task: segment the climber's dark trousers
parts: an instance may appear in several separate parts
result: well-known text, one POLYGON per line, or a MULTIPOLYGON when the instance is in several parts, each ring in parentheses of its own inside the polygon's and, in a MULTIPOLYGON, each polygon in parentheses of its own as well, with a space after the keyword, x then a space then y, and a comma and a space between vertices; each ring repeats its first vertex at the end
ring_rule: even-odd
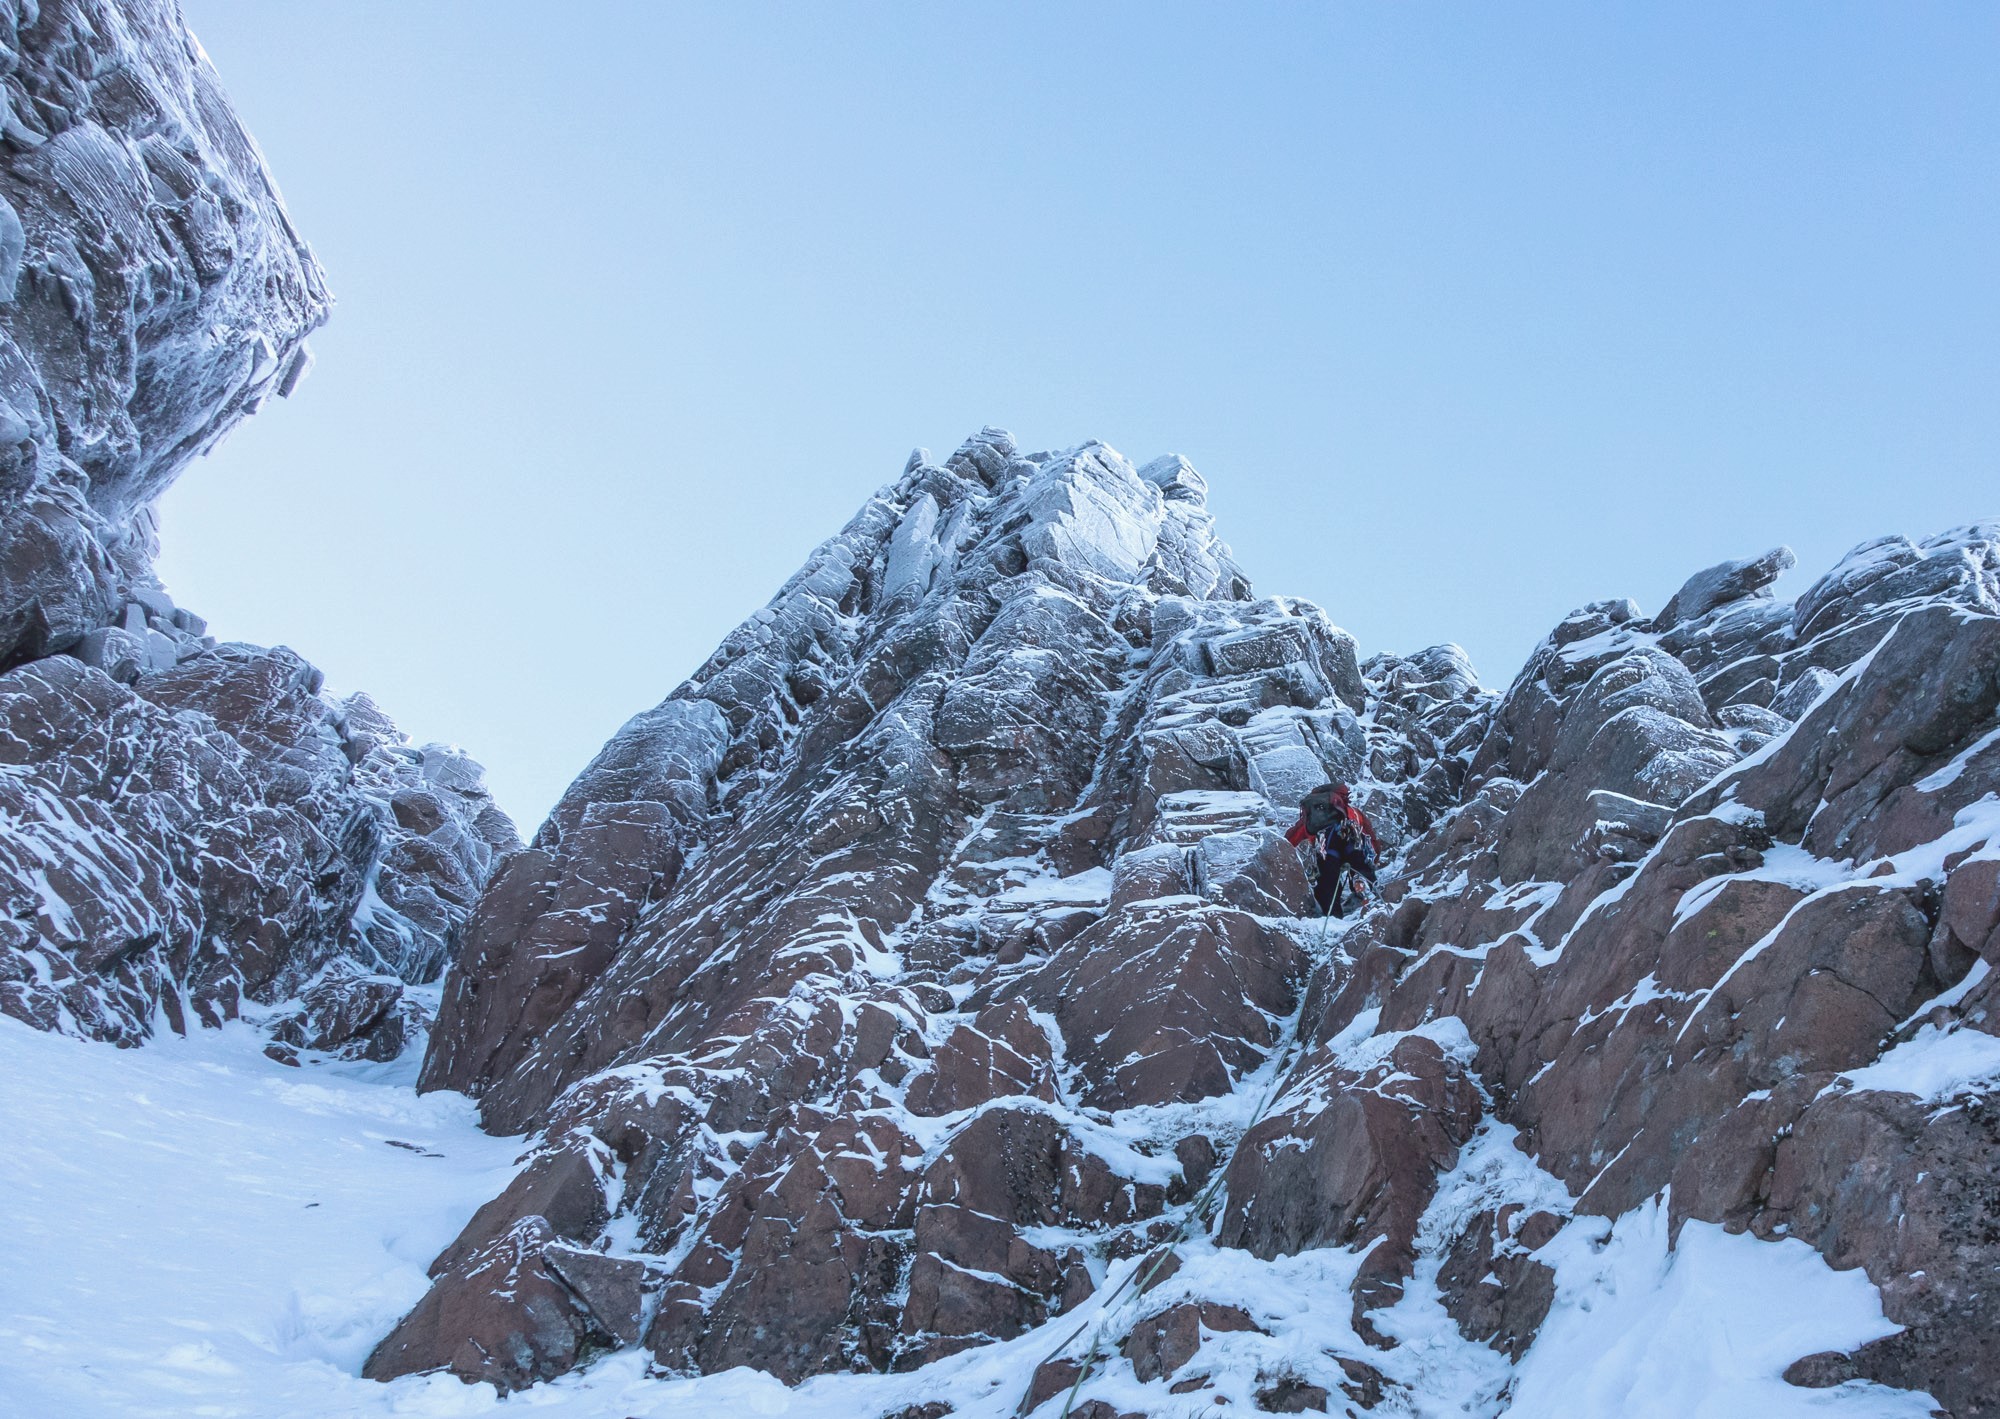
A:
POLYGON ((1368 881, 1372 888, 1374 881, 1374 868, 1358 855, 1353 861, 1334 854, 1326 854, 1321 857, 1319 874, 1315 889, 1315 900, 1322 916, 1335 912, 1336 894, 1339 890, 1346 870, 1351 870, 1368 881))

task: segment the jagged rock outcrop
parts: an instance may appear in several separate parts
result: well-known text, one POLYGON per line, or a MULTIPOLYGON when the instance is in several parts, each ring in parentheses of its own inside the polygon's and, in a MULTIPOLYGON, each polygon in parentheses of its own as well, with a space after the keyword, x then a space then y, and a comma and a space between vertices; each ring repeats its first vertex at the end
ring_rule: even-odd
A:
MULTIPOLYGON (((1994 1133, 1982 1102, 2000 938, 2000 528, 1866 544, 1792 603, 1771 595, 1786 550, 1696 574, 1655 620, 1612 600, 1566 617, 1498 697, 1453 646, 1359 663, 1352 640, 1305 602, 1255 598, 1209 522, 1200 475, 1173 457, 1137 469, 1103 445, 1032 455, 988 429, 940 465, 922 453, 668 701, 623 729, 481 899, 449 983, 424 1082, 474 1093, 490 1127, 540 1131, 533 1178, 493 1201, 435 1268, 432 1293, 369 1361, 379 1378, 440 1366, 509 1389, 584 1363, 612 1330, 581 1285, 524 1290, 567 1308, 559 1325, 491 1294, 496 1238, 517 1272, 599 1247, 645 1299, 643 1345, 672 1373, 754 1365, 792 1381, 829 1370, 906 1368, 1100 1304, 1114 1271, 1186 1231, 1264 1259, 1340 1253, 1353 1312, 1347 1341, 1313 1351, 1281 1338, 1296 1314, 1202 1293, 1227 1267, 1158 1267, 1103 1362, 1187 1394, 1212 1383, 1185 1360, 1209 1336, 1259 1360, 1254 1404, 1375 1403, 1424 1381, 1398 1348, 1409 1308, 1434 1305, 1502 1370, 1528 1356, 1558 1292, 1559 1237, 1670 1197, 1673 1228, 1694 1222, 1801 1240, 1875 1280, 1897 1333, 1796 1373, 1926 1389, 1958 1419, 1992 1413, 1994 1133), (1315 923, 1301 865, 1279 837, 1303 791, 1331 776, 1354 783, 1390 854, 1382 900, 1355 922, 1315 923)), ((1036 1371, 1045 1398, 1074 1381, 1081 1350, 1036 1371)))
POLYGON ((0 13, 0 331, 0 669, 69 648, 114 622, 133 634, 139 653, 163 654, 148 641, 148 626, 117 620, 126 604, 158 589, 152 575, 153 502, 187 463, 270 396, 291 393, 309 364, 304 337, 325 318, 329 304, 317 263, 293 230, 255 145, 235 117, 211 67, 168 0, 7 0, 0 13))
MULTIPOLYGON (((1276 1046, 1309 968, 1296 909, 1309 901, 1304 874, 1280 835, 1297 797, 1333 770, 1356 777, 1380 748, 1386 770, 1371 802, 1399 838, 1446 806, 1461 769, 1428 731, 1388 742, 1359 713, 1370 693, 1351 640, 1305 602, 1256 599, 1212 528, 1199 475, 1175 457, 1137 468, 1103 445, 1031 455, 989 429, 940 465, 921 452, 668 702, 624 728, 485 894, 448 987, 424 1082, 476 1093, 491 1127, 541 1127, 552 1154, 610 1153, 604 1208, 632 1214, 661 1299, 645 1344, 672 1368, 757 1364, 789 1378, 856 1365, 900 1368, 1033 1326, 1080 1303, 1098 1284, 1085 1253, 1098 1244, 1138 1248, 1209 1142, 1194 1125, 1132 1141, 1116 1119, 1224 1099, 1276 1046)), ((1478 689, 1453 651, 1388 666, 1408 709, 1469 755, 1478 689)), ((519 1378, 423 1344, 415 1322, 376 1352, 377 1375, 444 1364, 506 1386, 519 1378)), ((468 1263, 437 1282, 453 1294, 481 1284, 468 1263)))
POLYGON ((0 888, 9 906, 0 924, 0 1010, 40 1027, 131 1045, 148 1036, 160 1016, 174 1029, 235 1017, 245 999, 269 1003, 299 997, 277 1026, 277 1039, 294 1047, 394 1054, 411 1023, 401 986, 437 978, 497 856, 515 845, 512 826, 490 801, 478 766, 447 746, 412 747, 363 695, 333 701, 319 692, 319 673, 291 652, 225 644, 123 685, 71 656, 58 655, 0 674, 0 888))
POLYGON ((37 1026, 130 1045, 155 1029, 232 1018, 246 1001, 287 1005, 273 1024, 275 1047, 391 1057, 428 1018, 403 987, 438 977, 497 857, 519 845, 472 761, 446 745, 413 746, 365 696, 326 697, 319 672, 288 650, 215 643, 201 618, 175 605, 152 573, 154 501, 186 464, 272 395, 290 394, 310 362, 304 340, 329 309, 321 275, 199 48, 166 0, 55 0, 0 5, 0 599, 0 1011, 37 1026))
MULTIPOLYGON (((1951 1068, 1964 1032, 1996 1032, 1989 938, 1985 864, 1999 853, 2000 529, 1982 526, 1915 544, 1896 538, 1863 545, 1792 604, 1773 601, 1743 568, 1784 564, 1783 553, 1697 575, 1672 604, 1698 610, 1646 623, 1627 602, 1590 606, 1558 626, 1496 709, 1461 806, 1408 853, 1393 905, 1364 922, 1317 973, 1303 1031, 1351 1048, 1446 1025, 1466 1032, 1488 1108, 1573 1195, 1575 1211, 1617 1217, 1665 1191, 1677 1226, 1690 1219, 1813 1243, 1835 1267, 1865 1266, 1899 1332, 1845 1359, 1845 1375, 1927 1390, 1954 1416, 1992 1414, 2000 1373, 1972 1336, 1992 1328, 2000 1254, 1989 1241, 1998 1155, 1984 1098, 1992 1070, 1951 1068), (1944 901, 1976 903, 1953 925, 1944 901)), ((1465 1306, 1467 1331, 1493 1334, 1496 1298, 1465 1306)), ((1239 1153, 1235 1164, 1255 1215, 1258 1159, 1239 1153)), ((1529 1337, 1502 1323, 1503 1347, 1518 1355, 1529 1337)), ((1341 1194, 1321 1188, 1294 1207, 1334 1202, 1341 1194)), ((1430 1187, 1418 1167, 1400 1187, 1430 1187)))
POLYGON ((1317 607, 1254 594, 1211 522, 1201 475, 1175 456, 1136 467, 1102 444, 1034 454, 989 428, 940 464, 922 452, 668 700, 623 727, 524 849, 462 753, 409 742, 365 696, 332 697, 294 652, 218 642, 153 577, 153 501, 194 456, 302 375, 329 297, 250 140, 167 0, 0 0, 0 1010, 36 1026, 125 1044, 258 1007, 275 1053, 392 1058, 425 1033, 419 984, 448 971, 423 1083, 477 1095, 488 1126, 537 1135, 521 1170, 432 1265, 432 1287, 366 1364, 381 1379, 437 1367, 511 1391, 632 1346, 664 1373, 757 1366, 791 1382, 838 1369, 907 1369, 1063 1320, 1095 1338, 1022 1368, 1032 1404, 1115 1367, 1120 1402, 1086 1393, 1074 1414, 1123 1415, 1133 1389, 1283 1412, 1399 1403, 1437 1383, 1431 1356, 1462 1339, 1454 1412, 1501 1413, 1614 1219, 1657 1219, 1662 1235, 1755 1237, 1871 1280, 1889 1325, 1784 1362, 1793 1385, 1921 1389, 1954 1419, 2000 1414, 2000 1113, 2000 526, 1864 543, 1792 601, 1774 596, 1786 549, 1697 572, 1653 619, 1621 600, 1566 616, 1499 696, 1453 646, 1367 660, 1317 607), (1385 890, 1355 921, 1314 922, 1302 866, 1280 837, 1302 792, 1344 778, 1382 830, 1385 890))

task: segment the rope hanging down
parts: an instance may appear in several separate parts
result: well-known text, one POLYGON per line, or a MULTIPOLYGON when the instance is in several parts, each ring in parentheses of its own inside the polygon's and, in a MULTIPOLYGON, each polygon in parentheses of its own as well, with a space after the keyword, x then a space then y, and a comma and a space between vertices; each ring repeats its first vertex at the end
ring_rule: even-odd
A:
MULTIPOLYGON (((1060 1419, 1069 1419, 1078 1396, 1102 1354, 1111 1323, 1124 1302, 1119 1299, 1135 1280, 1139 1283, 1128 1301, 1144 1294, 1167 1261, 1186 1240, 1194 1220, 1207 1214, 1244 1138, 1262 1121, 1280 1094, 1296 1048, 1296 1037, 1277 1063, 1272 1082, 1231 1151, 1230 1158, 1218 1164, 1211 1180, 1190 1204, 1169 1240, 1157 1250, 1149 1266, 1133 1268, 1098 1308, 1097 1332, 1065 1399, 1060 1419)), ((1036 1366, 1036 1371, 1059 1358, 1092 1322, 1086 1318, 1036 1366)), ((1331 919, 1330 911, 1322 913, 1317 951, 1323 958, 1331 919)), ((1014 1413, 1018 1416, 1029 1414, 1033 1383, 1031 1374, 1030 1383, 1014 1413)))

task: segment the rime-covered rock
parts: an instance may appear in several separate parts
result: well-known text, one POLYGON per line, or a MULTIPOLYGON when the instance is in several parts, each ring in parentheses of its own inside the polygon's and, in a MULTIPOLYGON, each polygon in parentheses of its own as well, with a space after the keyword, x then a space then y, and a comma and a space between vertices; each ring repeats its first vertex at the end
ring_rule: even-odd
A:
POLYGON ((53 0, 0 7, 0 480, 0 898, 0 1010, 37 1026, 130 1045, 164 1022, 176 1029, 235 1016, 247 1001, 274 1006, 274 1048, 388 1057, 420 1035, 429 1012, 402 988, 438 977, 497 857, 519 845, 475 764, 447 745, 413 746, 365 696, 327 697, 318 671, 289 650, 215 643, 201 617, 176 605, 152 574, 154 500, 190 461, 271 396, 291 393, 310 361, 303 341, 329 310, 320 273, 200 49, 165 0, 53 0))
POLYGON ((208 61, 167 0, 13 0, 0 10, 8 89, 0 162, 0 668, 69 648, 116 619, 124 602, 155 592, 153 502, 187 464, 268 398, 291 393, 310 363, 304 337, 326 318, 330 303, 316 261, 292 228, 255 145, 238 123, 208 61))
MULTIPOLYGON (((621 731, 484 895, 448 985, 423 1080, 476 1094, 491 1127, 557 1129, 613 1147, 646 1255, 676 1257, 646 1344, 669 1369, 758 1365, 791 1379, 855 1363, 899 1368, 1042 1323, 1091 1294, 1090 1246, 1140 1246, 1171 1191, 1188 1196, 1180 1153, 1210 1169, 1184 1127, 1137 1147, 1102 1124, 1107 1111, 1224 1100, 1276 1048, 1309 968, 1298 913, 1311 899, 1297 858, 1281 839, 1304 792, 1334 773, 1360 777, 1370 756, 1367 685, 1351 639, 1306 602, 1255 599, 1209 520, 1201 477, 1178 458, 1135 467, 1103 444, 1031 454, 989 428, 939 465, 922 453, 671 698, 621 731), (740 1154, 710 1142, 725 1132, 750 1141, 740 1154), (857 1177, 842 1150, 877 1160, 857 1177)), ((1484 698, 1460 656, 1442 652, 1406 674, 1413 716, 1460 704, 1450 735, 1484 698)), ((1391 794, 1438 761, 1436 745, 1411 752, 1367 791, 1391 794)), ((1385 827, 1436 811, 1413 790, 1408 811, 1386 798, 1385 827)))
POLYGON ((512 846, 512 831, 460 754, 443 746, 415 749, 362 697, 333 701, 320 692, 318 672, 291 652, 225 644, 121 685, 72 657, 57 655, 0 674, 0 891, 14 904, 0 938, 0 1010, 37 1026, 127 1044, 143 1040, 163 1017, 175 1029, 234 1017, 249 1002, 298 1001, 279 1022, 277 1039, 295 1047, 391 1054, 421 1021, 403 1007, 401 984, 436 979, 497 855, 512 846))
MULTIPOLYGON (((1463 1343, 1502 1369, 1530 1354, 1561 1285, 1559 1236, 1671 1197, 1671 1218, 1802 1240, 1873 1278, 1900 1333, 1797 1371, 1930 1390, 1954 1417, 1983 1416, 1997 1376, 1984 1349, 2000 1252, 1975 1235, 1995 1165, 1978 1041, 1998 1033, 2000 545, 1992 528, 1865 545, 1794 603, 1771 594, 1785 551, 1696 574, 1659 618, 1612 599, 1564 617, 1503 696, 1486 691, 1456 646, 1368 659, 1314 606, 1252 594, 1209 522, 1201 477, 1175 457, 1135 468, 1103 444, 1032 454, 988 428, 941 464, 922 452, 669 699, 622 730, 484 892, 448 983, 423 1082, 475 1094, 490 1128, 542 1130, 544 1156, 585 1198, 541 1244, 545 1270, 579 1247, 654 1301, 641 1343, 668 1373, 757 1366, 792 1382, 829 1370, 908 1368, 1049 1324, 1146 1259, 1145 1309, 1110 1364, 1169 1393, 1199 1346, 1261 1356, 1247 1400, 1282 1410, 1339 1392, 1364 1405, 1422 1385, 1422 1362, 1401 1354, 1411 1307, 1436 1306, 1463 1343), (1180 1230, 1265 1260, 1338 1253, 1353 1339, 1297 1372, 1280 1367, 1287 1319, 1205 1295, 1180 1230), (1343 778, 1377 823, 1386 854, 1380 899, 1356 920, 1316 921, 1302 865, 1281 837, 1305 791, 1343 778)), ((538 1181, 489 1203, 439 1264, 434 1292, 387 1341, 397 1367, 492 1377, 465 1339, 503 1322, 471 1299, 501 1237, 528 1238, 550 1216, 538 1181)), ((596 1343, 579 1327, 532 1362, 537 1374, 585 1362, 596 1343)), ((1079 1375, 1075 1352, 1035 1372, 1044 1398, 1079 1375)))

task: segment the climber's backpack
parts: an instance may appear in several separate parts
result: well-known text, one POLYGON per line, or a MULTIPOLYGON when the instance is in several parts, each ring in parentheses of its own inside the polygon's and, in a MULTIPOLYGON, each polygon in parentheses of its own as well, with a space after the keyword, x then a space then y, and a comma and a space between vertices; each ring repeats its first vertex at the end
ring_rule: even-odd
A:
POLYGON ((1308 830, 1317 836, 1339 823, 1350 821, 1343 806, 1336 800, 1334 786, 1327 784, 1314 789, 1301 800, 1301 808, 1308 830))

